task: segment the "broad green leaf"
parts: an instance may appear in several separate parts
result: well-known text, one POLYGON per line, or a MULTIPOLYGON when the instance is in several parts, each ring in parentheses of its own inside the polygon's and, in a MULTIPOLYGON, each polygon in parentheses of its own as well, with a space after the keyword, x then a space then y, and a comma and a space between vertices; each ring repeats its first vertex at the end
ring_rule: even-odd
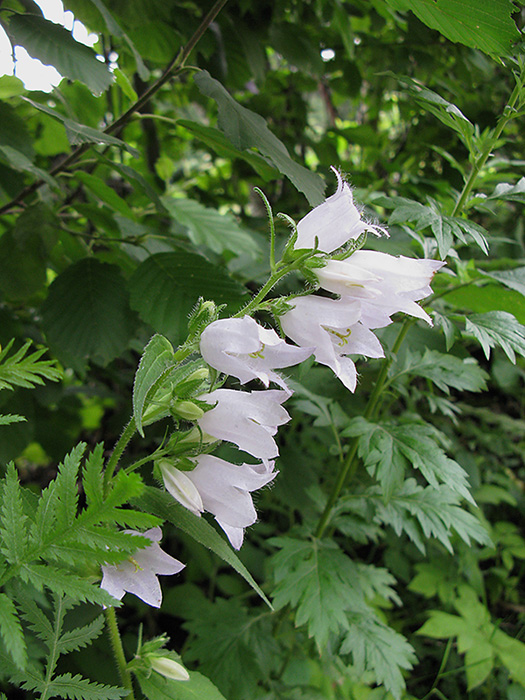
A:
POLYGON ((129 282, 132 308, 138 311, 143 320, 150 324, 154 330, 167 336, 178 345, 186 336, 188 316, 199 297, 212 300, 220 304, 226 304, 230 313, 240 307, 244 300, 246 293, 245 289, 222 269, 213 265, 203 257, 195 254, 180 251, 171 253, 159 253, 149 257, 136 270, 129 282))
POLYGON ((32 57, 40 59, 45 65, 51 64, 64 76, 72 80, 78 80, 87 85, 93 93, 102 93, 112 84, 113 76, 106 66, 97 59, 93 50, 87 46, 76 41, 70 32, 61 26, 36 15, 25 15, 15 14, 9 20, 9 31, 14 44, 23 46, 32 57))
POLYGON ((523 177, 514 185, 507 183, 499 183, 492 194, 487 197, 488 200, 500 200, 513 201, 521 203, 525 203, 525 177, 523 177))
POLYGON ((129 307, 128 294, 125 283, 118 267, 100 262, 94 258, 85 258, 69 267, 55 279, 50 287, 48 296, 42 307, 43 326, 50 346, 65 363, 70 363, 74 368, 81 369, 88 358, 104 364, 108 363, 125 349, 134 331, 135 323, 134 315, 129 307))
POLYGON ((149 700, 225 700, 224 696, 219 691, 208 678, 197 672, 189 672, 190 677, 189 681, 178 681, 166 678, 153 671, 149 676, 143 673, 137 674, 141 689, 145 696, 149 700))
POLYGON ((229 251, 237 255, 248 254, 254 258, 260 250, 257 244, 247 231, 240 226, 231 214, 221 214, 216 210, 205 206, 194 200, 170 197, 164 197, 163 202, 175 221, 188 229, 190 239, 197 246, 204 245, 219 254, 229 251))
POLYGON ((174 367, 174 351, 170 342, 162 336, 157 334, 151 338, 142 355, 134 381, 133 392, 133 415, 137 429, 143 437, 142 418, 148 400, 152 395, 158 386, 159 381, 174 367))
POLYGON ((389 5, 401 11, 411 10, 421 21, 453 42, 459 42, 470 47, 480 49, 486 53, 498 56, 509 54, 512 43, 518 40, 519 34, 512 17, 515 7, 513 0, 493 0, 481 3, 477 0, 386 0, 389 5))
POLYGON ((0 145, 0 159, 14 169, 21 172, 28 172, 36 178, 42 180, 48 184, 53 191, 58 191, 59 187, 57 181, 46 171, 34 165, 28 157, 22 152, 6 144, 0 145))
POLYGON ((502 284, 516 291, 525 296, 525 267, 514 268, 514 269, 498 271, 482 271, 483 274, 496 280, 502 284))
POLYGON ((488 678, 494 667, 494 648, 490 642, 484 640, 480 640, 465 652, 465 669, 467 680, 467 687, 468 691, 480 685, 488 678))
POLYGON ((40 290, 46 284, 46 269, 49 258, 58 238, 58 222, 52 211, 44 203, 40 202, 26 208, 24 212, 19 216, 13 228, 2 235, 0 239, 0 288, 9 298, 18 300, 27 298, 40 290))
POLYGON ((351 653, 354 665, 360 675, 369 670, 373 672, 378 685, 383 685, 398 700, 402 697, 405 687, 405 683, 401 670, 410 670, 417 659, 413 648, 403 636, 369 614, 357 614, 350 615, 350 627, 344 638, 341 649, 342 653, 351 653))
MULTIPOLYGON (((510 285, 502 279, 497 279, 501 284, 490 283, 482 286, 469 285, 450 292, 445 298, 448 305, 461 311, 467 310, 478 313, 497 311, 512 313, 521 324, 525 324, 525 297, 520 290, 511 287, 519 284, 519 276, 516 282, 509 273, 510 285)), ((482 273, 491 277, 505 274, 501 272, 487 273, 482 273)))
POLYGON ((472 314, 465 318, 465 335, 474 337, 479 341, 487 358, 490 356, 490 349, 497 346, 501 347, 511 362, 516 363, 515 352, 525 357, 525 327, 518 322, 513 314, 502 311, 492 311, 484 314, 472 314))
POLYGON ((76 121, 67 117, 45 105, 25 97, 23 99, 37 109, 46 113, 64 124, 70 143, 77 145, 85 143, 91 143, 117 146, 126 150, 136 157, 139 157, 139 152, 120 139, 76 121))
POLYGON ((283 174, 287 176, 299 191, 303 192, 312 206, 322 203, 325 186, 320 177, 292 160, 284 144, 269 130, 266 122, 261 116, 237 103, 220 83, 209 75, 208 71, 199 71, 194 79, 200 91, 217 102, 219 113, 218 121, 219 127, 235 147, 242 150, 256 148, 261 154, 269 159, 283 174))
POLYGON ((0 634, 2 637, 6 648, 10 654, 13 660, 19 668, 23 669, 27 662, 27 652, 22 627, 15 606, 10 598, 4 593, 0 593, 0 634))
POLYGON ((106 184, 101 178, 83 171, 77 171, 74 177, 83 184, 101 200, 107 204, 110 208, 124 216, 135 221, 136 217, 134 213, 130 208, 126 201, 120 197, 114 189, 106 184))
POLYGON ((525 688, 525 645, 522 641, 513 638, 506 634, 500 629, 495 630, 492 642, 497 654, 514 679, 525 688))
MULTIPOLYGON (((13 108, 5 102, 0 101, 0 146, 8 146, 15 150, 24 154, 28 160, 33 160, 34 154, 31 138, 25 122, 13 108)), ((8 76, 4 76, 1 80, 3 81, 8 76)), ((0 93, 0 100, 3 98, 0 93)))
POLYGON ((177 125, 182 126, 190 132, 213 150, 217 155, 231 159, 239 158, 250 164, 260 177, 267 181, 278 178, 280 174, 278 170, 270 165, 264 158, 255 152, 246 150, 242 150, 233 146, 231 142, 219 129, 188 120, 178 120, 177 125))
POLYGON ((429 619, 424 624, 417 632, 418 635, 428 636, 434 638, 449 638, 461 634, 469 629, 469 622, 461 617, 441 611, 431 611, 429 619))
POLYGON ((150 486, 137 502, 142 509, 155 514, 170 522, 181 529, 192 538, 212 551, 219 557, 237 571, 267 604, 270 608, 272 607, 268 599, 239 558, 227 543, 205 519, 197 516, 176 501, 166 493, 150 486))

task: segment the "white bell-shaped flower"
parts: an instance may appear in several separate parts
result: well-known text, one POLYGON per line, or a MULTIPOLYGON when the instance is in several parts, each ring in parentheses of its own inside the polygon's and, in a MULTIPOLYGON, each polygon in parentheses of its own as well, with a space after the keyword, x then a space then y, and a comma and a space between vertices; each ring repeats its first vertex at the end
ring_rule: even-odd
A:
POLYGON ((276 475, 273 461, 253 465, 249 464, 235 465, 212 455, 201 455, 196 460, 196 466, 192 471, 180 472, 174 466, 161 468, 166 487, 173 497, 187 507, 188 503, 180 499, 180 490, 172 488, 172 484, 177 481, 176 471, 192 482, 206 511, 212 513, 235 549, 240 549, 243 541, 244 529, 257 521, 257 515, 250 493, 269 483, 276 475), (172 472, 171 478, 166 478, 167 471, 172 472))
POLYGON ((302 362, 313 353, 313 348, 300 348, 289 345, 273 330, 264 328, 248 315, 241 318, 230 318, 217 320, 206 327, 201 336, 200 349, 202 356, 209 365, 220 371, 238 378, 243 384, 258 377, 267 388, 270 382, 275 382, 284 389, 288 389, 286 382, 272 369, 288 367, 302 362))
POLYGON ((306 297, 299 297, 290 302, 295 307, 279 318, 285 334, 299 345, 315 346, 314 354, 317 361, 330 367, 348 389, 355 391, 357 380, 356 364, 346 355, 355 354, 375 358, 385 357, 380 342, 370 329, 361 322, 361 301, 352 299, 334 300, 313 295, 306 297))
POLYGON ((441 268, 445 263, 436 260, 407 258, 403 256, 397 257, 381 252, 366 250, 359 250, 346 260, 331 260, 323 267, 315 270, 321 286, 325 289, 343 297, 361 300, 362 322, 369 327, 376 328, 388 325, 391 321, 390 316, 397 312, 403 312, 432 323, 430 316, 416 303, 432 293, 430 283, 435 272, 441 268))
POLYGON ((163 535, 160 527, 155 527, 143 533, 131 530, 124 532, 145 537, 152 541, 151 545, 139 550, 127 560, 115 565, 102 565, 103 577, 100 587, 120 601, 126 592, 130 592, 140 598, 148 605, 159 608, 162 600, 162 592, 157 575, 172 575, 178 573, 184 568, 184 564, 162 551, 158 543, 163 535))
POLYGON ((338 171, 332 167, 338 179, 338 187, 335 193, 307 214, 297 225, 298 235, 294 245, 294 249, 314 248, 316 236, 318 240, 318 249, 323 252, 330 253, 344 245, 349 241, 357 238, 366 231, 370 231, 377 235, 388 235, 386 231, 363 220, 359 211, 354 203, 351 188, 338 171))
POLYGON ((272 459, 278 455, 277 445, 272 436, 277 432, 277 427, 287 422, 290 418, 289 413, 280 405, 291 396, 290 391, 272 390, 246 392, 227 389, 219 389, 198 398, 208 403, 216 405, 201 418, 197 422, 203 432, 216 438, 234 443, 242 450, 260 459, 272 459))

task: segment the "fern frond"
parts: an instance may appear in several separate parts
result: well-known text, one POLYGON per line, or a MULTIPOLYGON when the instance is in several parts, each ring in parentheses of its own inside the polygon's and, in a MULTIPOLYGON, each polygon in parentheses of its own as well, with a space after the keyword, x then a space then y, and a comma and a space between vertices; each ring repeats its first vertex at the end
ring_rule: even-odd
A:
POLYGON ((73 676, 68 673, 57 676, 48 685, 48 697, 56 696, 73 700, 116 700, 128 694, 129 690, 112 686, 105 685, 88 680, 78 675, 73 676))
POLYGON ((8 466, 1 493, 0 514, 0 536, 2 541, 1 550, 10 564, 17 564, 23 560, 27 550, 27 532, 26 523, 27 519, 23 509, 22 492, 17 471, 12 461, 8 466))
POLYGON ((77 515, 78 499, 78 493, 77 478, 81 460, 86 448, 86 443, 81 442, 65 457, 59 468, 58 474, 55 481, 56 485, 56 494, 58 501, 56 507, 56 511, 57 529, 70 528, 77 515))
POLYGON ((63 634, 58 643, 58 649, 60 654, 66 654, 87 646, 103 632, 104 626, 104 618, 100 614, 94 621, 82 627, 76 628, 63 634))
POLYGON ((0 389, 12 389, 16 386, 23 388, 32 388, 37 385, 44 385, 44 380, 55 381, 60 380, 61 372, 56 368, 54 360, 40 360, 41 356, 46 352, 46 348, 41 348, 26 356, 27 351, 31 345, 31 341, 26 342, 17 352, 9 357, 7 356, 12 347, 14 341, 12 339, 5 348, 0 351, 0 389))
POLYGON ((7 425, 19 422, 24 422, 28 420, 23 416, 15 414, 4 414, 0 416, 0 425, 7 425))
POLYGON ((23 670, 27 662, 27 651, 22 628, 16 607, 11 599, 5 593, 0 593, 0 633, 2 637, 6 648, 16 665, 23 670))
POLYGON ((81 602, 87 601, 106 606, 115 605, 115 600, 107 592, 74 574, 50 565, 32 563, 21 566, 19 573, 22 580, 30 583, 38 590, 43 590, 44 586, 53 592, 70 596, 76 601, 81 602))

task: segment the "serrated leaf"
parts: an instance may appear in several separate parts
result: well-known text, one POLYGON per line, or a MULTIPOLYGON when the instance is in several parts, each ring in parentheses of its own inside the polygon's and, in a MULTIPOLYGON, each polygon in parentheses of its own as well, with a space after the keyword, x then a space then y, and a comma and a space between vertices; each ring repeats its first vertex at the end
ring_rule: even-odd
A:
POLYGON ((370 423, 363 418, 358 418, 353 420, 351 425, 343 431, 342 436, 359 436, 359 453, 369 473, 381 482, 386 502, 404 480, 405 469, 410 465, 421 472, 430 485, 436 487, 442 482, 459 495, 474 504, 468 485, 467 474, 458 463, 448 457, 441 446, 445 436, 428 424, 409 422, 397 424, 385 422, 380 425, 370 423))
POLYGON ((20 576, 22 580, 30 582, 39 591, 45 586, 53 592, 66 595, 79 602, 87 601, 107 606, 115 606, 115 600, 109 593, 75 574, 69 573, 55 566, 34 563, 21 565, 20 576))
POLYGON ((273 594, 273 604, 278 610, 289 604, 295 611, 295 621, 296 627, 307 623, 308 635, 314 637, 319 649, 324 648, 330 634, 346 630, 348 625, 346 612, 353 607, 364 606, 364 598, 359 583, 358 572, 355 565, 335 544, 317 540, 304 541, 288 537, 271 538, 269 543, 279 548, 279 552, 273 555, 272 559, 276 584, 273 594))
POLYGON ((55 366, 55 362, 51 360, 40 360, 41 356, 46 352, 46 348, 41 348, 28 355, 26 353, 31 345, 31 341, 26 342, 17 352, 9 356, 14 340, 13 338, 0 352, 0 389, 10 389, 15 386, 26 388, 32 388, 37 385, 44 385, 44 379, 51 381, 56 381, 61 377, 61 373, 55 366))
POLYGON ((55 279, 50 287, 48 296, 42 307, 42 323, 50 345, 59 357, 76 368, 82 368, 86 359, 93 359, 104 364, 108 363, 125 349, 134 331, 135 325, 135 318, 129 306, 129 300, 125 282, 117 266, 99 262, 96 258, 84 258, 69 267, 55 279))
POLYGON ((245 288, 228 275, 223 269, 213 265, 201 256, 180 251, 171 253, 158 253, 147 258, 134 273, 129 283, 132 308, 139 312, 140 316, 158 332, 169 337, 174 343, 179 344, 186 336, 188 315, 200 296, 212 300, 220 304, 226 304, 230 313, 240 307, 246 295, 245 288))
POLYGON ((490 356, 490 348, 500 346, 513 364, 516 360, 515 353, 525 356, 525 326, 521 325, 512 314, 502 311, 493 311, 483 314, 472 314, 465 318, 465 335, 470 335, 477 339, 481 345, 488 360, 490 356))
POLYGON ((478 363, 472 358, 462 359, 451 354, 427 349, 424 354, 407 352, 403 359, 397 358, 392 367, 391 373, 394 378, 406 374, 424 377, 433 382, 440 389, 449 395, 451 388, 461 391, 469 391, 476 392, 486 389, 487 373, 479 367, 478 363))
POLYGON ((144 495, 137 501, 137 505, 150 513, 155 514, 170 522, 181 529, 192 538, 212 551, 241 575, 252 588, 265 602, 272 609, 269 600, 241 561, 228 544, 206 520, 197 516, 180 504, 175 501, 172 497, 156 488, 148 487, 144 495))
POLYGON ((190 680, 182 682, 162 677, 160 674, 154 672, 147 676, 142 673, 138 674, 138 678, 141 689, 145 696, 149 700, 226 700, 220 692, 212 683, 210 680, 200 673, 189 671, 190 680))
POLYGON ((374 674, 378 685, 384 685, 397 700, 401 698, 405 685, 401 669, 410 670, 417 659, 413 648, 403 636, 370 615, 355 614, 350 617, 350 626, 341 648, 342 653, 351 653, 358 674, 362 674, 366 670, 372 670, 374 674))
POLYGON ((79 675, 73 676, 69 673, 56 676, 49 684, 48 687, 49 697, 57 696, 74 700, 116 700, 129 694, 129 690, 127 689, 102 684, 87 680, 79 675))
POLYGON ((204 245, 216 253, 221 254, 228 250, 236 255, 247 254, 254 258, 260 250, 257 244, 247 231, 240 226, 231 214, 221 214, 216 210, 205 206, 194 200, 184 198, 164 197, 163 202, 175 221, 188 229, 190 239, 197 246, 204 245))
POLYGON ((23 670, 27 662, 27 651, 22 628, 15 605, 9 597, 4 593, 0 593, 0 632, 6 648, 17 667, 23 670))
POLYGON ((59 530, 69 529, 76 517, 78 502, 78 495, 77 478, 81 460, 86 448, 86 443, 79 443, 64 459, 59 466, 58 473, 55 483, 57 501, 55 507, 55 513, 57 524, 59 530))
POLYGON ((86 646, 101 635, 104 629, 104 617, 100 615, 87 625, 64 632, 61 636, 57 644, 57 652, 62 655, 70 653, 86 646))
POLYGON ((258 149, 261 154, 266 157, 278 168, 280 172, 287 176, 297 189, 305 194, 311 206, 316 206, 322 202, 325 186, 320 177, 292 160, 284 144, 270 131, 264 118, 239 104, 233 99, 220 82, 211 77, 207 71, 200 71, 193 77, 200 91, 217 102, 219 113, 218 119, 219 127, 236 148, 244 150, 254 148, 258 149))
POLYGON ((4 414, 0 416, 0 425, 8 425, 19 422, 25 422, 28 420, 23 416, 12 414, 4 414))
POLYGON ((0 508, 0 549, 10 563, 16 564, 22 561, 27 550, 27 538, 26 523, 27 519, 23 509, 21 489, 17 471, 12 461, 8 466, 1 493, 0 508))
POLYGON ((491 55, 501 56, 510 53, 511 43, 518 40, 519 35, 511 14, 516 10, 513 0, 492 0, 488 3, 480 3, 476 0, 408 0, 386 0, 391 6, 402 11, 410 9, 423 23, 438 31, 450 41, 459 42, 467 46, 479 49, 491 55))
POLYGON ((10 18, 9 31, 13 43, 24 47, 31 57, 40 59, 45 65, 53 65, 60 74, 72 80, 78 80, 87 85, 92 92, 100 93, 106 90, 112 83, 113 77, 106 65, 97 60, 95 54, 91 48, 75 40, 70 32, 63 27, 36 15, 25 15, 15 14, 10 18))
POLYGON ((104 498, 103 476, 104 459, 103 454, 104 448, 103 444, 99 443, 95 447, 86 460, 83 471, 83 480, 82 482, 88 508, 101 506, 104 498))
POLYGON ((140 435, 144 436, 142 425, 142 416, 148 400, 158 388, 160 382, 175 365, 173 347, 169 341, 161 335, 157 334, 151 338, 143 353, 135 376, 133 388, 133 413, 135 424, 140 435))

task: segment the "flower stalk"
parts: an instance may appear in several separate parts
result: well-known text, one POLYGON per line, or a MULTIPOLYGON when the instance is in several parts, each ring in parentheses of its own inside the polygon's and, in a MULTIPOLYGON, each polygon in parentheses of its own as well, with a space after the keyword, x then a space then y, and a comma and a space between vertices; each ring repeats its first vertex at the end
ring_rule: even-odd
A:
POLYGON ((128 700, 135 700, 131 675, 128 669, 117 621, 115 609, 112 607, 107 607, 104 611, 106 622, 108 632, 114 657, 119 673, 123 687, 129 691, 127 695, 128 700))

